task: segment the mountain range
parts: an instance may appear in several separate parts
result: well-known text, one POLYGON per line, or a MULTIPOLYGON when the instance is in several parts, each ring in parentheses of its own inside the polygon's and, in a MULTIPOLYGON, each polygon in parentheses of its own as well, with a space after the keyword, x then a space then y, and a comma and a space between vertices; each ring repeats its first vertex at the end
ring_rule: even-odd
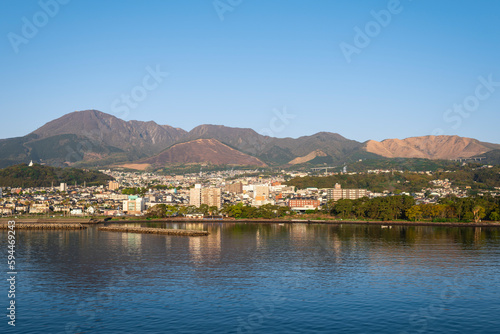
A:
POLYGON ((0 140, 0 168, 32 160, 56 166, 102 166, 121 165, 139 169, 179 164, 195 164, 271 166, 342 164, 364 159, 403 158, 448 159, 469 158, 487 154, 497 160, 500 150, 500 145, 457 136, 428 136, 400 139, 388 139, 380 142, 372 140, 363 143, 345 138, 337 133, 323 132, 297 138, 278 138, 261 135, 249 128, 235 128, 218 125, 200 125, 188 132, 182 129, 156 123, 152 121, 124 121, 112 115, 95 110, 86 110, 67 114, 44 125, 26 136, 0 140))

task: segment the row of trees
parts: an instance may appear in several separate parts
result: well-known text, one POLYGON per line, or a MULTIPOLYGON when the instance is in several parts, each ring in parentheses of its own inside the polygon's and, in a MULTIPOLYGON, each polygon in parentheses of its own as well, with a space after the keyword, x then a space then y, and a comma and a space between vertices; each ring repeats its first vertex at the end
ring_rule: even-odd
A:
POLYGON ((355 200, 343 199, 336 202, 330 202, 325 210, 332 215, 341 218, 388 220, 406 219, 415 221, 419 220, 446 221, 473 221, 477 222, 484 218, 496 221, 500 220, 500 199, 489 196, 481 197, 477 197, 459 198, 452 196, 439 199, 438 203, 432 204, 416 204, 414 199, 409 196, 391 196, 371 199, 363 198, 355 200))
MULTIPOLYGON (((354 200, 342 199, 335 202, 331 201, 320 209, 313 212, 326 214, 338 218, 346 219, 393 220, 410 220, 414 221, 421 220, 444 221, 478 221, 485 218, 496 221, 500 220, 500 198, 494 198, 490 196, 484 197, 466 198, 448 197, 440 199, 438 203, 432 204, 417 204, 412 196, 399 195, 370 199, 366 197, 354 200)), ((162 218, 174 216, 181 216, 192 213, 202 213, 206 215, 216 215, 221 214, 229 217, 240 218, 261 218, 272 219, 296 214, 288 207, 268 204, 258 207, 254 207, 240 203, 236 204, 225 204, 221 209, 203 204, 199 208, 192 206, 182 206, 161 204, 148 209, 147 216, 151 218, 162 218)))
POLYGON ((150 207, 145 215, 150 218, 163 218, 175 216, 183 216, 187 214, 198 213, 202 213, 205 215, 217 215, 221 214, 229 217, 240 218, 262 218, 271 219, 293 214, 293 212, 287 207, 268 204, 258 207, 253 207, 239 203, 234 205, 226 204, 221 208, 219 209, 215 206, 210 206, 203 204, 198 208, 194 206, 182 206, 161 204, 150 207))
POLYGON ((284 206, 280 206, 269 204, 263 205, 259 207, 253 207, 239 203, 235 205, 224 205, 221 210, 221 213, 226 214, 230 217, 239 218, 260 218, 271 219, 285 216, 294 214, 295 213, 289 209, 291 208, 284 206))
POLYGON ((404 196, 392 196, 370 199, 366 197, 354 200, 346 199, 341 199, 336 202, 329 202, 325 210, 327 212, 334 216, 345 219, 348 218, 364 219, 383 220, 388 220, 407 219, 408 215, 407 211, 416 204, 414 198, 410 196, 402 195, 404 196))

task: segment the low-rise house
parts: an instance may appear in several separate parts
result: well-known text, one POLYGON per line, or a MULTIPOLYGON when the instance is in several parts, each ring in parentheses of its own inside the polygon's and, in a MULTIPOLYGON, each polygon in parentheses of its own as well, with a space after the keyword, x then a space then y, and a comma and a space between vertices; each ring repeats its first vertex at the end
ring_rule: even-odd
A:
POLYGON ((71 208, 70 214, 73 215, 83 215, 83 208, 73 208, 72 210, 71 208))
POLYGON ((122 214, 120 210, 112 209, 106 209, 102 210, 103 214, 107 216, 118 216, 122 214))
POLYGON ((48 213, 50 210, 48 205, 44 204, 32 204, 29 209, 29 213, 32 214, 39 214, 48 213))
POLYGON ((0 214, 5 215, 12 215, 12 208, 4 207, 0 207, 0 214))
POLYGON ((97 209, 92 206, 89 207, 85 210, 88 214, 93 215, 97 213, 98 211, 97 209))

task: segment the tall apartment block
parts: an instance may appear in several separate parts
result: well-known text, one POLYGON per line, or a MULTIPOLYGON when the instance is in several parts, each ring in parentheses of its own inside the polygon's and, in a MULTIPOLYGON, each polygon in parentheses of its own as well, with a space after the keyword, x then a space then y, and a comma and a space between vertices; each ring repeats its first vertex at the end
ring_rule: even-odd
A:
POLYGON ((327 199, 330 200, 336 201, 340 199, 352 199, 352 200, 360 198, 367 196, 367 190, 365 189, 342 189, 340 184, 336 183, 334 188, 327 189, 327 199))
POLYGON ((200 207, 201 203, 202 205, 201 196, 201 186, 200 184, 196 184, 195 187, 190 189, 190 205, 197 207, 200 207))
POLYGON ((222 206, 222 194, 220 188, 202 188, 200 184, 196 184, 195 187, 190 189, 190 205, 197 206, 195 207, 200 207, 201 204, 205 204, 209 206, 216 206, 219 210, 222 206))
POLYGON ((214 206, 220 209, 222 205, 221 189, 219 188, 203 188, 201 192, 201 203, 209 206, 214 206))

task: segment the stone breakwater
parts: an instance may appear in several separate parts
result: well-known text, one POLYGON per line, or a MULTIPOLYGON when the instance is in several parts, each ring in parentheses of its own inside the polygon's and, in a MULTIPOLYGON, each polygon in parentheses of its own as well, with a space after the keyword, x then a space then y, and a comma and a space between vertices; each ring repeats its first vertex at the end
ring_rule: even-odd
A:
POLYGON ((115 226, 109 226, 107 227, 99 227, 98 230, 101 231, 119 232, 136 233, 162 234, 165 235, 190 236, 205 236, 209 235, 209 231, 202 231, 175 229, 152 228, 140 227, 115 226))
POLYGON ((96 224, 100 222, 98 219, 92 218, 93 219, 85 218, 62 218, 64 217, 58 218, 29 218, 23 217, 17 218, 0 218, 0 223, 6 223, 13 220, 17 223, 36 224, 34 223, 43 224, 96 224))
MULTIPOLYGON (((79 224, 64 223, 60 224, 44 223, 15 223, 15 230, 20 229, 43 230, 67 230, 84 229, 88 228, 86 226, 79 224)), ((9 224, 0 224, 0 229, 9 229, 9 224)))

